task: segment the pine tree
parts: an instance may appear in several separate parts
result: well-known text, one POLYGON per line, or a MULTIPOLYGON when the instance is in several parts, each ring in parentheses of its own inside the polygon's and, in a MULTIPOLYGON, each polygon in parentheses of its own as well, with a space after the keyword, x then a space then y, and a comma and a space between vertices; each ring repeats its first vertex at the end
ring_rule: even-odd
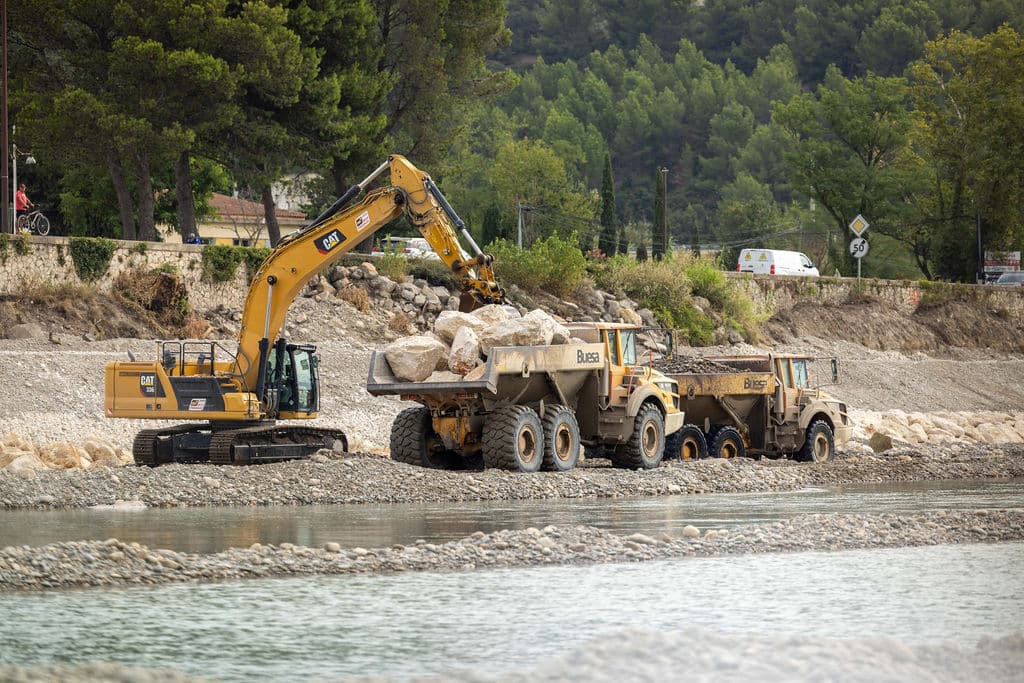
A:
POLYGON ((601 231, 599 239, 599 248, 602 253, 608 256, 615 255, 618 241, 615 200, 610 155, 606 153, 604 160, 604 168, 601 193, 601 208, 600 217, 601 231))

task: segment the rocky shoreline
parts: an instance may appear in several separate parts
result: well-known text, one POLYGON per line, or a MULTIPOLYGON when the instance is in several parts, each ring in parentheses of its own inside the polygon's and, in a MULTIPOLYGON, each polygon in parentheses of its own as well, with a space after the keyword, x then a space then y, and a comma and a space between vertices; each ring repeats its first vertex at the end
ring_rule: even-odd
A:
POLYGON ((490 533, 477 532, 468 537, 442 544, 417 543, 372 549, 342 547, 329 541, 321 548, 259 544, 212 554, 179 553, 116 540, 56 543, 40 547, 8 547, 0 550, 0 591, 162 584, 311 575, 366 574, 418 571, 465 571, 494 568, 634 562, 676 558, 811 550, 824 551, 962 543, 1024 541, 1024 509, 872 515, 834 514, 809 515, 776 523, 701 532, 694 527, 686 527, 679 539, 660 533, 657 538, 638 533, 625 537, 592 527, 549 527, 490 533))
POLYGON ((922 444, 874 454, 842 455, 828 464, 797 463, 789 460, 716 459, 665 463, 655 470, 635 471, 611 468, 605 460, 593 460, 570 472, 525 474, 500 470, 470 471, 429 470, 399 463, 378 455, 320 452, 309 461, 268 464, 248 467, 221 467, 210 465, 170 465, 157 468, 133 467, 31 471, 28 475, 0 471, 0 509, 62 509, 117 505, 156 507, 184 507, 444 502, 502 500, 601 498, 794 490, 809 487, 883 482, 1024 477, 1024 444, 954 444, 945 448, 922 444))

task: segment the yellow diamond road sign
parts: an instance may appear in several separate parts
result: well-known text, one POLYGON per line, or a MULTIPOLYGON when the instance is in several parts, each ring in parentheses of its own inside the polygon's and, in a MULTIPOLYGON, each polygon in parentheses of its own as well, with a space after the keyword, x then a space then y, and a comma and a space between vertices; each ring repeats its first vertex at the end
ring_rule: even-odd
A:
POLYGON ((849 227, 854 234, 859 237, 869 227, 869 223, 862 217, 864 216, 858 214, 849 225, 849 227))

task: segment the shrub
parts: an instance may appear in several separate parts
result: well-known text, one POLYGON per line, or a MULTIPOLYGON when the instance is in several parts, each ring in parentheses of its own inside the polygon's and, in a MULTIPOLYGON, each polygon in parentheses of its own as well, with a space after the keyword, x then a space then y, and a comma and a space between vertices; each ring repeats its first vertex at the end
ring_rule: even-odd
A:
POLYGON ((590 264, 590 271, 598 287, 613 292, 622 292, 654 312, 662 324, 679 330, 691 344, 697 346, 715 343, 715 331, 720 325, 740 332, 749 340, 757 339, 759 321, 753 310, 753 305, 739 287, 726 278, 713 261, 688 254, 678 254, 660 261, 637 261, 621 256, 590 264), (707 299, 716 313, 706 312, 702 315, 692 302, 695 295, 707 299))
POLYGON ((31 253, 30 238, 29 233, 20 232, 15 236, 14 247, 15 253, 19 255, 26 255, 31 253))
POLYGON ((246 263, 247 282, 251 282, 262 264, 273 250, 267 247, 237 247, 242 260, 246 263))
POLYGON ((349 303, 360 312, 365 313, 370 313, 370 305, 369 296, 367 292, 364 288, 353 285, 349 285, 338 291, 338 297, 349 303))
POLYGON ((242 258, 237 248, 227 245, 205 245, 202 251, 202 267, 203 277, 214 282, 227 282, 234 279, 238 265, 242 258))
POLYGON ((113 240, 100 237, 69 237, 69 250, 76 273, 83 282, 90 282, 100 279, 108 271, 111 260, 117 248, 117 243, 113 240))
POLYGON ((432 286, 441 286, 451 289, 458 288, 458 282, 454 274, 445 262, 435 259, 413 259, 409 261, 408 272, 411 277, 424 279, 432 286))
POLYGON ((409 260, 403 256, 396 255, 391 253, 384 252, 379 258, 372 259, 378 273, 387 277, 397 282, 404 280, 409 273, 409 260))
POLYGON ((578 236, 574 233, 565 238, 554 235, 536 242, 530 248, 522 249, 507 240, 500 239, 489 245, 487 251, 495 256, 494 269, 499 284, 506 289, 513 285, 532 293, 544 292, 560 297, 565 297, 579 286, 586 272, 586 260, 578 246, 578 236))

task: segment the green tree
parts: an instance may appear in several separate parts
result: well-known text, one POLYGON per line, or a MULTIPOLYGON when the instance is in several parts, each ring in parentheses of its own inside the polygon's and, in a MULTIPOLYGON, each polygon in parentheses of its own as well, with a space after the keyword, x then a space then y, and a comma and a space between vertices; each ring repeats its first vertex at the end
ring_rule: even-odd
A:
POLYGON ((601 227, 599 242, 599 250, 604 254, 610 256, 615 255, 618 243, 618 235, 614 188, 611 159, 607 153, 604 160, 604 170, 602 182, 600 219, 601 227))
POLYGON ((787 133, 789 149, 785 155, 794 188, 817 202, 833 219, 830 259, 846 273, 852 272, 852 260, 845 248, 849 222, 859 213, 869 220, 873 229, 900 239, 913 239, 902 228, 912 209, 903 199, 921 189, 923 178, 903 162, 911 125, 906 81, 901 78, 884 78, 871 75, 851 80, 843 77, 835 67, 830 67, 828 75, 816 94, 806 94, 774 109, 774 120, 787 133))
POLYGON ((565 165, 552 150, 540 141, 526 140, 508 142, 500 148, 487 176, 500 205, 511 215, 521 205, 528 208, 526 224, 524 228, 524 246, 531 244, 537 239, 556 233, 564 237, 574 231, 585 231, 592 239, 593 231, 592 222, 595 204, 587 193, 582 192, 566 171, 565 165))
POLYGON ((651 226, 651 253, 653 259, 660 260, 665 256, 668 246, 665 241, 664 229, 667 218, 665 213, 666 191, 665 185, 666 173, 662 168, 658 168, 655 173, 654 221, 651 226))
POLYGON ((1019 198, 1024 195, 1024 142, 1019 129, 1024 117, 1024 42, 1017 32, 1007 26, 979 39, 958 32, 926 46, 924 59, 912 67, 914 101, 921 118, 918 134, 922 155, 934 174, 934 191, 928 214, 943 237, 935 255, 939 276, 969 281, 976 274, 979 255, 975 247, 974 228, 979 222, 984 242, 990 248, 1019 247, 1024 241, 1024 206, 1019 198))

